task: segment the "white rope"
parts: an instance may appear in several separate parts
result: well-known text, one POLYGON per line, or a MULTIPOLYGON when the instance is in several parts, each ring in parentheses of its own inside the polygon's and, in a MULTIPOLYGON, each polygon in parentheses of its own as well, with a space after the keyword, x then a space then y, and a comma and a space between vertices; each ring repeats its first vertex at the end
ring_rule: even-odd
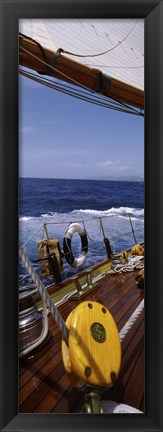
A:
POLYGON ((141 256, 135 256, 131 257, 128 263, 124 264, 120 264, 108 271, 103 272, 92 278, 92 282, 93 284, 97 282, 105 276, 106 276, 110 274, 114 274, 119 273, 132 271, 135 269, 140 269, 144 268, 144 264, 140 261, 145 257, 141 256))
POLYGON ((135 269, 140 269, 144 268, 144 264, 139 262, 145 257, 143 256, 133 256, 129 259, 128 263, 122 264, 118 264, 111 269, 109 273, 112 274, 125 272, 129 272, 134 270, 135 269))
POLYGON ((121 343, 122 342, 129 331, 135 322, 142 311, 144 307, 144 299, 143 299, 137 308, 136 308, 134 312, 126 323, 121 330, 119 334, 120 338, 121 343))

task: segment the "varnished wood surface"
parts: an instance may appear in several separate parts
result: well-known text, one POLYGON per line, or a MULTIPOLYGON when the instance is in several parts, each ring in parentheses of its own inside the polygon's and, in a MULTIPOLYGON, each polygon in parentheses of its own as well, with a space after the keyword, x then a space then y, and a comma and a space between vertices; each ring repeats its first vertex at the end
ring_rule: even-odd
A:
MULTIPOLYGON (((49 314, 49 333, 45 342, 34 351, 27 356, 20 360, 19 375, 19 411, 22 413, 65 413, 80 412, 84 401, 84 396, 82 392, 72 387, 67 374, 64 369, 61 352, 61 333, 52 317, 49 314)), ((110 388, 101 394, 101 400, 110 400, 127 404, 144 412, 144 312, 142 312, 132 327, 122 343, 122 362, 119 376, 115 384, 110 388)), ((107 276, 102 279, 94 290, 89 292, 81 301, 88 300, 97 301, 107 307, 111 313, 120 331, 144 297, 144 290, 139 289, 136 284, 135 277, 138 272, 134 272, 107 276)), ((58 308, 64 320, 66 320, 70 312, 79 304, 79 300, 69 300, 58 308)))
MULTIPOLYGON (((90 89, 95 89, 97 84, 97 80, 101 72, 99 69, 89 67, 64 56, 63 54, 56 57, 55 68, 52 68, 52 62, 56 53, 44 47, 44 51, 46 58, 49 63, 49 72, 55 77, 60 79, 64 76, 63 80, 71 83, 74 79, 79 85, 83 85, 90 89)), ((114 78, 104 76, 107 83, 107 86, 105 83, 105 90, 101 88, 105 95, 107 96, 140 108, 140 109, 144 109, 144 91, 114 78)), ((40 53, 40 47, 35 43, 29 39, 24 37, 19 37, 19 48, 20 46, 19 60, 20 64, 31 69, 47 74, 47 65, 44 64, 44 59, 40 53)), ((100 85, 100 80, 98 85, 100 85)))

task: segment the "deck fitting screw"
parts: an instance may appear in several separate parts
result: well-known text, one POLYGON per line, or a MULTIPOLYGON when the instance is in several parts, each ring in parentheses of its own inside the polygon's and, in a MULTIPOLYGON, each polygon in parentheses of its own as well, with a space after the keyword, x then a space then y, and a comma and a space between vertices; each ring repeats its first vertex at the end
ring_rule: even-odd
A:
POLYGON ((91 375, 91 368, 87 366, 85 369, 85 376, 88 377, 91 375))
POLYGON ((103 306, 102 308, 102 312, 105 314, 107 312, 105 308, 103 306))
POLYGON ((90 308, 94 308, 93 307, 91 303, 88 303, 88 307, 90 308))

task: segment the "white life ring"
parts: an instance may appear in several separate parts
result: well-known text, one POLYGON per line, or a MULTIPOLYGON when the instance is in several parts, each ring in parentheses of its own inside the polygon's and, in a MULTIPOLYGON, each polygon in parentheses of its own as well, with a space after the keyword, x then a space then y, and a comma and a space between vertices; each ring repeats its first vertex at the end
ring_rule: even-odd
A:
POLYGON ((85 230, 81 224, 77 223, 72 223, 68 228, 65 234, 63 241, 63 248, 65 257, 69 265, 70 265, 75 268, 81 266, 84 262, 88 252, 88 244, 87 235, 85 230), (80 254, 76 259, 73 255, 71 247, 71 243, 72 237, 75 232, 76 232, 80 235, 81 241, 81 250, 80 254))

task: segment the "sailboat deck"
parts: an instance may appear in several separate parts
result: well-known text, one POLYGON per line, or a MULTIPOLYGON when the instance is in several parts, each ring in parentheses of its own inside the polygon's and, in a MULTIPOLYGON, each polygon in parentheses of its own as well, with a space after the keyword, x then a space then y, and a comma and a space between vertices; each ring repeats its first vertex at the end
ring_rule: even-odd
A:
MULTIPOLYGON (((22 413, 67 413, 80 412, 84 401, 84 394, 80 391, 72 387, 63 365, 61 351, 61 333, 51 315, 49 315, 49 332, 46 341, 34 351, 30 352, 26 357, 20 359, 19 377, 19 411, 22 413)), ((144 312, 142 311, 122 342, 122 361, 120 374, 114 386, 101 394, 101 400, 109 400, 129 405, 138 409, 144 412, 144 312)), ((90 300, 100 302, 108 308, 115 320, 119 332, 140 303, 144 296, 144 290, 138 288, 135 279, 137 272, 135 269, 133 272, 105 276, 100 280, 95 288, 79 300, 70 299, 59 307, 59 311, 65 321, 69 314, 79 303, 79 301, 90 300)))

